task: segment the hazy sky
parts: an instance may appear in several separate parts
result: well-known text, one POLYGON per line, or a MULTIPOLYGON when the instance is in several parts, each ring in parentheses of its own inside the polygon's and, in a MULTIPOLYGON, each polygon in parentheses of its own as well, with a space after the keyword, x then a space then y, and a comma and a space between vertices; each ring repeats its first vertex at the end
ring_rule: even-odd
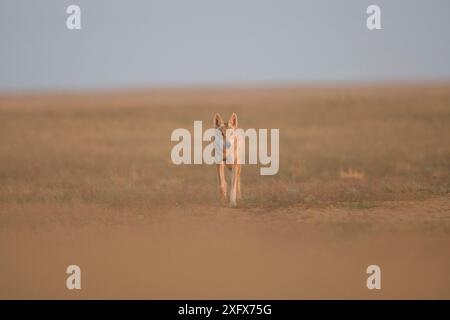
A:
POLYGON ((140 1, 86 0, 0 0, 0 91, 31 89, 84 89, 126 87, 276 83, 403 80, 450 80, 450 0, 307 0, 144 0, 140 1), (366 27, 366 9, 371 3, 381 6, 382 30, 369 31, 366 27), (81 6, 81 30, 69 31, 66 26, 66 9, 71 3, 81 6))

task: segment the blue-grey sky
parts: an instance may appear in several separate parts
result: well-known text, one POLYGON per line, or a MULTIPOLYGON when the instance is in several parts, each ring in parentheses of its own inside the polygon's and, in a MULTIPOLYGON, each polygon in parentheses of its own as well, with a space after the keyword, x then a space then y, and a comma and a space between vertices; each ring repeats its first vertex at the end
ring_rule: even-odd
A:
POLYGON ((450 0, 444 0, 223 0, 69 0, 0 0, 0 91, 35 90, 131 88, 153 86, 220 85, 341 82, 450 80, 450 0), (380 5, 382 30, 370 31, 366 28, 366 8, 371 4, 380 5), (70 31, 66 27, 66 7, 74 3, 81 7, 81 30, 70 31))

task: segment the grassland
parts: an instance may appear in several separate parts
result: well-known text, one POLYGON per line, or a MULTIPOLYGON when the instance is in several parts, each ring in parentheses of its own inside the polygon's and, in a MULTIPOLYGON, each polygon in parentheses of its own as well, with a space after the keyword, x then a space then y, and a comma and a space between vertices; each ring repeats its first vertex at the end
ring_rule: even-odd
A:
POLYGON ((388 275, 395 284, 376 297, 450 297, 450 278, 446 273, 450 265, 450 85, 429 86, 383 86, 369 87, 161 90, 115 93, 28 95, 0 96, 0 262, 0 297, 51 297, 226 298, 231 297, 294 298, 315 297, 350 298, 354 297, 373 298, 364 287, 364 263, 371 261, 370 252, 392 270, 388 275), (275 177, 260 176, 258 166, 244 165, 242 180, 243 200, 234 210, 218 203, 217 179, 214 167, 205 165, 175 166, 170 160, 170 133, 176 128, 192 128, 194 119, 210 125, 215 111, 227 118, 233 111, 238 113, 241 128, 280 128, 280 171, 275 177), (91 269, 91 285, 77 295, 64 291, 64 266, 72 257, 91 269), (407 290, 408 280, 401 271, 409 266, 412 277, 423 276, 415 290, 407 290), (122 276, 117 285, 100 280, 105 264, 113 266, 108 276, 122 276), (327 267, 333 264, 342 280, 333 279, 327 267), (266 277, 266 287, 257 281, 266 277), (46 285, 36 278, 49 280, 46 285), (225 256, 237 262, 233 265, 225 256))

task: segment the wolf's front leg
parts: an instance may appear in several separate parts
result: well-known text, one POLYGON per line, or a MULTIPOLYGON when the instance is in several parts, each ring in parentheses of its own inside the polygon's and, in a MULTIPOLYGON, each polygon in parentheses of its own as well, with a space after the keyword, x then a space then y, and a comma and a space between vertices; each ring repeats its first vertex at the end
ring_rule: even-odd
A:
POLYGON ((237 177, 237 185, 236 183, 237 189, 237 200, 241 200, 242 198, 240 182, 241 182, 241 166, 242 165, 238 164, 237 177))
POLYGON ((231 187, 230 194, 230 206, 234 207, 235 206, 237 205, 236 200, 237 196, 237 192, 238 174, 238 170, 237 166, 233 166, 232 171, 231 187))
POLYGON ((218 164, 217 166, 218 174, 218 178, 220 194, 222 199, 225 200, 226 200, 227 196, 227 185, 224 172, 225 166, 224 164, 218 164))

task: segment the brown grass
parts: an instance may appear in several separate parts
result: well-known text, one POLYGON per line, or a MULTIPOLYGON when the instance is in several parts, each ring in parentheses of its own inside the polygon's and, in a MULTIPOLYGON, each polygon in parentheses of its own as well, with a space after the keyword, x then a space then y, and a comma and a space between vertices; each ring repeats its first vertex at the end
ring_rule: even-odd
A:
MULTIPOLYGON (((136 227, 137 232, 159 232, 151 226, 164 218, 177 232, 161 232, 159 240, 170 239, 178 243, 182 222, 200 231, 222 224, 231 228, 220 229, 225 244, 231 232, 258 233, 255 246, 269 243, 270 248, 263 257, 247 256, 255 264, 271 258, 270 252, 284 263, 294 263, 294 258, 279 257, 273 247, 279 241, 289 246, 304 240, 299 234, 319 233, 308 240, 336 237, 344 241, 365 233, 385 240, 398 231, 440 234, 447 247, 450 228, 448 217, 450 186, 450 86, 439 86, 348 88, 305 88, 154 91, 81 95, 32 95, 0 97, 0 236, 3 244, 0 248, 0 261, 10 261, 0 269, 12 279, 22 278, 26 270, 10 256, 15 234, 21 230, 54 230, 56 226, 73 231, 80 227, 91 228, 90 234, 104 229, 149 225, 147 230, 136 227), (227 116, 236 111, 243 128, 280 128, 280 172, 274 177, 260 176, 258 166, 244 166, 242 176, 243 200, 235 210, 219 205, 215 167, 206 165, 176 166, 170 161, 170 134, 176 127, 192 128, 194 119, 210 126, 214 112, 227 116)), ((158 282, 164 297, 234 297, 240 291, 233 286, 217 291, 208 291, 209 285, 190 290, 188 281, 176 295, 158 282)), ((273 286, 261 297, 327 297, 325 292, 310 285, 311 295, 290 287, 285 291, 273 281, 273 286)), ((67 297, 64 291, 42 289, 46 294, 30 293, 30 287, 23 283, 18 287, 6 282, 15 297, 67 297)), ((127 297, 158 297, 158 291, 135 290, 130 284, 127 297)), ((122 297, 118 292, 97 290, 85 291, 86 297, 122 297)), ((25 258, 31 250, 36 250, 31 239, 14 249, 25 258)), ((450 287, 435 285, 430 294, 434 297, 449 297, 450 287)), ((246 290, 242 289, 240 297, 253 297, 260 289, 253 281, 246 290)), ((356 288, 353 294, 342 295, 337 288, 330 297, 367 297, 356 288)), ((386 297, 408 296, 408 291, 396 290, 386 297)), ((249 239, 237 237, 232 243, 238 247, 249 239)), ((62 253, 56 249, 58 256, 47 252, 46 259, 58 259, 62 253)), ((82 235, 65 242, 75 252, 82 249, 69 245, 82 235)), ((279 271, 276 266, 268 263, 269 275, 279 271)), ((200 268, 190 260, 195 275, 199 276, 200 268)), ((195 247, 201 246, 200 238, 187 243, 195 247)), ((81 255, 88 265, 95 257, 81 255)), ((97 243, 97 248, 108 251, 112 248, 97 243)), ((164 255, 151 251, 163 261, 168 261, 164 255)), ((11 297, 0 288, 0 297, 11 297)), ((52 231, 48 237, 61 238, 52 231)), ((203 240, 216 236, 208 233, 203 240)), ((362 244, 356 251, 365 252, 362 244)), ((430 260, 442 261, 438 255, 430 260)), ((302 244, 306 251, 313 248, 302 244)), ((214 268, 225 268, 225 263, 214 268)), ((383 261, 391 262, 387 256, 383 261)))
POLYGON ((339 89, 308 90, 297 89, 268 92, 251 91, 166 93, 142 94, 142 101, 132 97, 115 100, 115 96, 100 98, 99 106, 95 108, 95 98, 63 97, 45 104, 41 100, 25 99, 19 105, 11 106, 13 99, 1 99, 0 118, 1 135, 0 196, 1 203, 29 204, 40 203, 67 205, 78 202, 109 207, 127 207, 131 210, 149 206, 187 204, 214 204, 216 200, 214 166, 174 166, 170 160, 170 132, 177 127, 192 128, 193 120, 203 120, 206 125, 210 126, 213 112, 219 111, 227 115, 233 111, 239 113, 241 127, 266 128, 280 128, 281 135, 280 150, 281 161, 279 174, 274 177, 261 177, 256 166, 245 166, 243 171, 244 207, 259 207, 265 209, 301 203, 310 205, 333 204, 349 201, 369 201, 414 200, 436 195, 446 196, 450 191, 450 147, 448 139, 450 135, 450 90, 445 87, 392 90, 384 88, 359 90, 339 89), (364 172, 365 179, 341 180, 342 172, 364 172), (306 201, 313 197, 316 201, 306 201))

